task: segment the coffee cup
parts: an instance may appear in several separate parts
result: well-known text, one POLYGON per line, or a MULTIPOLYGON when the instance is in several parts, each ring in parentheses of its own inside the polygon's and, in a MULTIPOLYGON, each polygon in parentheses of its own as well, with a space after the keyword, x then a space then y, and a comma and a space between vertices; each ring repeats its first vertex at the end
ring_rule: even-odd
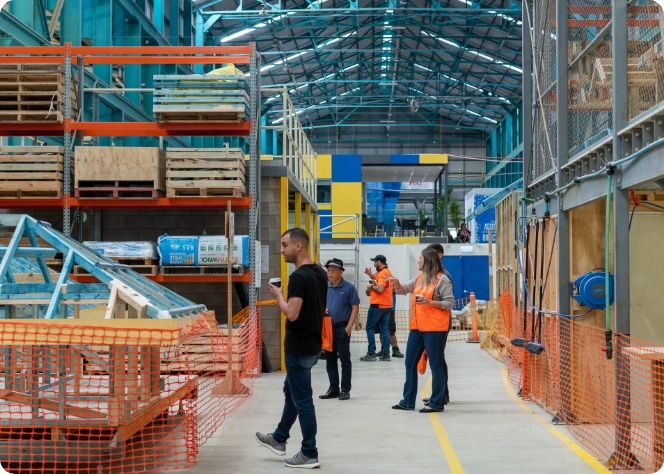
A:
POLYGON ((417 294, 416 297, 416 301, 421 302, 424 300, 424 295, 420 294, 417 294))
POLYGON ((277 287, 281 287, 281 278, 271 278, 269 281, 269 283, 277 287))

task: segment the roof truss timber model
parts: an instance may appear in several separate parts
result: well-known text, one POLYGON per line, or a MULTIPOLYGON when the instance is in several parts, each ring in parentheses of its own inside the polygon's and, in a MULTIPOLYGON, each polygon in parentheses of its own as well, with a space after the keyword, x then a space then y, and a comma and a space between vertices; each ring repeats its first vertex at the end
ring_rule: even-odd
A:
POLYGON ((0 304, 11 305, 18 308, 25 308, 24 314, 31 318, 42 317, 40 312, 30 309, 42 305, 46 307, 43 318, 47 319, 66 318, 70 310, 70 306, 107 304, 106 319, 113 319, 115 314, 122 311, 117 317, 124 318, 124 302, 128 305, 129 317, 164 319, 181 318, 200 315, 207 312, 205 305, 198 305, 153 282, 129 268, 99 254, 57 231, 49 224, 26 215, 1 215, 0 227, 15 228, 13 235, 7 247, 0 247, 0 304), (99 283, 78 283, 69 278, 75 264, 97 279, 99 283), (54 257, 58 251, 64 255, 64 263, 60 274, 55 274, 47 267, 45 259, 54 257), (27 282, 18 275, 38 268, 44 282, 27 282), (19 247, 21 240, 27 237, 31 247, 19 247), (40 239, 51 247, 39 247, 40 239))

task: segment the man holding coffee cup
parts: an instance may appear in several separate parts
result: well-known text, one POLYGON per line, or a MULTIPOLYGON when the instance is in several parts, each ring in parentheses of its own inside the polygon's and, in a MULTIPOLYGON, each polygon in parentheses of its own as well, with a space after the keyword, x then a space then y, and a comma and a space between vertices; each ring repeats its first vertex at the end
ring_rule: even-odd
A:
POLYGON ((277 455, 285 456, 287 440, 290 436, 290 430, 298 417, 303 437, 301 450, 293 457, 285 460, 286 466, 297 468, 315 468, 320 466, 316 444, 317 425, 311 380, 311 369, 318 362, 322 347, 322 329, 325 310, 328 280, 325 271, 310 259, 308 252, 309 237, 303 229, 295 228, 287 231, 282 235, 281 249, 285 262, 294 264, 296 269, 290 276, 288 284, 288 301, 284 298, 281 288, 273 283, 281 283, 273 279, 268 286, 269 293, 277 300, 280 309, 287 319, 284 346, 286 373, 283 391, 285 396, 285 403, 281 419, 275 431, 268 434, 256 433, 256 438, 259 443, 277 455))

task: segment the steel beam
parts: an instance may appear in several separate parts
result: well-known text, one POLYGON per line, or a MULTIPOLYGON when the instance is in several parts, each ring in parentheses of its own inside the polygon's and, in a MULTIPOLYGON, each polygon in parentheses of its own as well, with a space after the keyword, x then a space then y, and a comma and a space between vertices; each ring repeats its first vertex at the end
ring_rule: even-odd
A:
POLYGON ((153 21, 155 27, 160 34, 165 37, 165 6, 164 4, 165 0, 154 0, 153 21))
POLYGON ((14 1, 9 3, 9 11, 18 19, 24 23, 29 27, 34 29, 35 5, 35 1, 14 1))
POLYGON ((149 36, 159 45, 165 46, 170 44, 159 30, 150 20, 142 9, 132 0, 113 0, 115 4, 119 6, 125 14, 130 20, 132 19, 139 23, 148 36, 149 36))
POLYGON ((80 46, 82 43, 82 0, 67 0, 63 6, 60 23, 60 41, 63 46, 66 42, 70 42, 74 46, 80 46))

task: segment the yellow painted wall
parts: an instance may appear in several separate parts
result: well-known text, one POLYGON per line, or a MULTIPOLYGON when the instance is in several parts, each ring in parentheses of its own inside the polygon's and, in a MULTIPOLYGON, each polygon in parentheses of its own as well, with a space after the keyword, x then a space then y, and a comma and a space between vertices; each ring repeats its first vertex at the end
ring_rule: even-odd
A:
MULTIPOLYGON (((340 215, 359 214, 361 217, 362 209, 362 182, 352 183, 336 183, 332 182, 332 215, 340 215)), ((355 222, 352 221, 333 228, 333 238, 354 238, 351 234, 355 232, 355 222), (338 234, 340 233, 348 233, 346 234, 338 234)), ((333 218, 333 223, 339 222, 347 218, 333 218)))
POLYGON ((448 164, 448 154, 419 154, 419 160, 420 164, 448 164))
POLYGON ((317 175, 317 179, 331 179, 332 175, 332 155, 323 155, 319 154, 317 157, 317 169, 316 173, 317 175))

